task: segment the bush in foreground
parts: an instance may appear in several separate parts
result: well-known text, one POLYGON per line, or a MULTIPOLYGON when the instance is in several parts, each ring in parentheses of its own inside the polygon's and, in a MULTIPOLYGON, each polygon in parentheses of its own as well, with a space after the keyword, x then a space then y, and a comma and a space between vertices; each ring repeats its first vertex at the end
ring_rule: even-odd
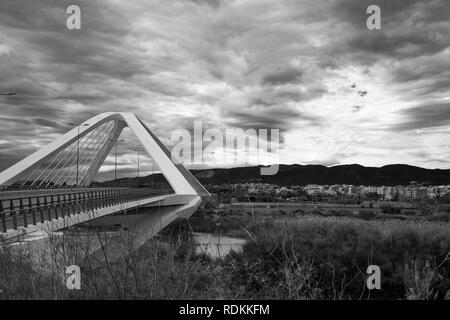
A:
POLYGON ((249 229, 251 240, 245 247, 242 254, 234 254, 227 259, 227 269, 230 276, 229 284, 232 291, 239 292, 241 298, 250 298, 361 299, 373 298, 390 299, 443 299, 450 294, 450 264, 449 260, 450 244, 450 224, 414 223, 395 221, 365 221, 348 218, 307 217, 294 222, 262 222, 252 225, 249 229), (368 291, 365 284, 367 266, 375 264, 381 267, 381 290, 368 291))

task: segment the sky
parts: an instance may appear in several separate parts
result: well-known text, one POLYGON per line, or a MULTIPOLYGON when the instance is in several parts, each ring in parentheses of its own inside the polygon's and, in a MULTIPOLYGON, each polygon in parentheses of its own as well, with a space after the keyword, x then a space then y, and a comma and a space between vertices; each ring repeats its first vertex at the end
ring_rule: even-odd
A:
MULTIPOLYGON (((355 163, 368 166, 402 163, 429 168, 450 168, 450 2, 446 0, 223 0, 124 1, 110 0, 84 1, 79 0, 61 1, 1 0, 0 8, 0 93, 16 92, 16 96, 0 96, 0 170, 5 169, 72 128, 67 122, 81 122, 99 113, 109 111, 134 112, 170 147, 174 145, 170 135, 177 129, 192 130, 194 121, 202 121, 204 128, 280 129, 279 162, 286 163, 335 165, 355 163), (66 8, 73 3, 81 7, 81 30, 68 30, 66 8), (381 7, 381 30, 368 30, 366 8, 373 3, 381 7)), ((190 167, 235 165, 207 160, 203 163, 186 163, 190 167)), ((121 148, 120 162, 132 164, 136 156, 121 148)), ((275 159, 267 157, 258 161, 264 164, 274 163, 275 159)))

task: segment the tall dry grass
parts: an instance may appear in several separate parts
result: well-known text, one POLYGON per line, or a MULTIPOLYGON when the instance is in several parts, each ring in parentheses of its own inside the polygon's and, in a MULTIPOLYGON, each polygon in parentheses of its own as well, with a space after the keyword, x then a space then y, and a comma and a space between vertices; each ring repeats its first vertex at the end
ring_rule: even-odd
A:
POLYGON ((450 243, 450 225, 446 223, 420 223, 397 221, 366 221, 358 219, 308 216, 294 221, 284 222, 260 221, 248 226, 248 230, 251 240, 244 248, 243 253, 231 259, 229 272, 234 275, 232 283, 233 290, 240 290, 242 298, 272 298, 281 297, 291 299, 303 298, 308 299, 324 298, 329 299, 396 299, 413 298, 426 299, 444 299, 450 293, 450 265, 449 261, 450 243), (366 269, 371 264, 380 266, 382 274, 382 290, 367 290, 365 283, 367 278, 366 269), (301 288, 296 291, 291 288, 301 288))
POLYGON ((0 299, 212 299, 216 298, 259 299, 441 299, 450 298, 450 225, 446 223, 391 221, 370 221, 348 218, 306 216, 296 220, 282 221, 261 220, 247 217, 244 224, 237 224, 241 233, 247 235, 248 241, 241 252, 233 252, 219 261, 196 253, 195 246, 184 233, 169 234, 172 241, 162 240, 158 237, 137 249, 135 232, 129 230, 113 235, 103 232, 89 234, 73 232, 50 234, 44 250, 38 252, 30 245, 13 246, 3 245, 0 252, 0 299), (379 265, 382 273, 381 281, 382 291, 366 289, 366 267, 372 264, 379 265), (66 286, 66 267, 73 264, 79 265, 82 271, 81 290, 68 290, 66 286))
POLYGON ((183 254, 179 254, 179 249, 157 239, 137 248, 134 242, 135 236, 130 230, 112 238, 109 234, 97 232, 88 236, 84 233, 49 234, 44 247, 36 254, 35 247, 29 245, 2 245, 0 253, 0 299, 178 299, 209 298, 216 295, 216 286, 212 273, 214 266, 208 261, 195 256, 195 249, 183 249, 183 254), (69 290, 66 286, 67 275, 66 268, 71 265, 78 265, 81 269, 81 290, 69 290))

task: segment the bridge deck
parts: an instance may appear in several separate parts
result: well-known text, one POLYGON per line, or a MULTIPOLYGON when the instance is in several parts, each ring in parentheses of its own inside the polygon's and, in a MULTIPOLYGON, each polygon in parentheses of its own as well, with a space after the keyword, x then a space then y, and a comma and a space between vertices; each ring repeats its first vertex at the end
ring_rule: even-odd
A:
POLYGON ((0 232, 6 233, 10 230, 16 230, 40 223, 78 214, 83 212, 96 210, 116 205, 156 196, 172 194, 172 190, 162 189, 154 190, 156 189, 138 188, 134 189, 128 188, 111 188, 99 189, 43 190, 36 192, 26 191, 0 192, 0 232))

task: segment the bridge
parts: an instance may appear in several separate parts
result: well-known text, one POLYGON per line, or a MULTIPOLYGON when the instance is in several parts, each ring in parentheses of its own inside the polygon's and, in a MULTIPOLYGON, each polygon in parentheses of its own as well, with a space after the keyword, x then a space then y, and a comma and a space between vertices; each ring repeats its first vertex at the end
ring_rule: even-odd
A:
MULTIPOLYGON (((149 207, 165 207, 154 232, 158 232, 167 225, 178 218, 187 218, 210 198, 210 194, 184 166, 177 159, 173 159, 169 151, 145 124, 132 113, 108 112, 98 115, 80 124, 48 145, 42 148, 0 173, 0 240, 10 240, 40 230, 52 232, 104 216, 129 211, 136 208, 149 207), (140 186, 139 181, 135 187, 117 185, 109 186, 95 185, 95 179, 101 166, 117 142, 122 130, 128 127, 143 149, 158 167, 167 184, 158 186, 140 186)), ((115 168, 117 166, 117 150, 115 168)))

